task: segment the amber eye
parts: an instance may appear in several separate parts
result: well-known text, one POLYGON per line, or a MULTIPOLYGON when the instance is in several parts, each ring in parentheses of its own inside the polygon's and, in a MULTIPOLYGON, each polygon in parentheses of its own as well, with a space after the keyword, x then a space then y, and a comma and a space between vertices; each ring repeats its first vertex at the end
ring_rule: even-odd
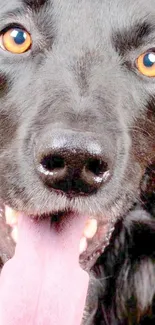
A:
POLYGON ((1 46, 3 49, 15 54, 21 54, 29 50, 31 46, 32 42, 31 36, 30 35, 26 30, 19 27, 14 27, 10 29, 9 29, 1 34, 0 36, 0 40, 1 46))
POLYGON ((137 67, 139 71, 139 72, 148 77, 155 77, 155 51, 149 51, 151 52, 146 52, 138 57, 137 61, 136 62, 137 67))

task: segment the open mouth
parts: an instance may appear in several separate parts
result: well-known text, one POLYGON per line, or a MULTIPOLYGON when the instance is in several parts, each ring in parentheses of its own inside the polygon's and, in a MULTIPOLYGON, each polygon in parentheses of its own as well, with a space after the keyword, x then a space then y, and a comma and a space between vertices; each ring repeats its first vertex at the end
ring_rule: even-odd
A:
MULTIPOLYGON (((93 217, 88 217, 83 230, 79 244, 79 262, 82 268, 88 272, 95 263, 97 259, 104 251, 105 247, 107 247, 109 243, 112 233, 114 229, 114 222, 110 222, 106 220, 98 220, 93 217)), ((14 210, 7 206, 5 206, 5 214, 4 212, 6 224, 10 226, 11 230, 11 237, 16 245, 18 240, 18 220, 20 213, 14 210)), ((37 221, 48 218, 50 219, 51 226, 55 224, 58 228, 61 225, 62 219, 66 219, 71 217, 76 213, 72 211, 68 210, 63 210, 65 211, 60 211, 54 212, 48 215, 46 214, 32 216, 32 219, 37 221)))
POLYGON ((16 243, 15 255, 3 268, 0 280, 0 324, 4 325, 8 324, 13 325, 24 324, 59 325, 63 323, 70 325, 80 325, 85 304, 89 279, 88 275, 89 271, 108 244, 113 230, 113 223, 103 218, 95 218, 79 214, 74 211, 61 211, 47 215, 37 216, 29 216, 15 211, 8 207, 5 207, 5 216, 6 222, 11 229, 11 237, 16 243))

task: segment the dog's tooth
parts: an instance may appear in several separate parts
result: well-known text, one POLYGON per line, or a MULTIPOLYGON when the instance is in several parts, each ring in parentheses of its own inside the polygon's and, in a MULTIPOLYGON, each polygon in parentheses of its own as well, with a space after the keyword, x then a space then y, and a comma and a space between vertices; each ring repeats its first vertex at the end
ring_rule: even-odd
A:
POLYGON ((95 256, 93 257, 98 258, 101 254, 101 252, 96 252, 95 256))
POLYGON ((18 227, 16 226, 14 226, 12 231, 11 234, 12 237, 15 243, 17 244, 18 238, 18 227))
POLYGON ((95 219, 91 219, 87 220, 83 233, 84 236, 88 239, 92 239, 96 233, 97 231, 97 220, 95 219))
POLYGON ((85 250, 86 252, 87 246, 87 239, 83 236, 80 241, 79 249, 79 253, 82 254, 85 250))
POLYGON ((19 213, 8 206, 5 206, 5 214, 6 224, 11 225, 9 226, 13 226, 16 225, 18 221, 18 217, 19 213))

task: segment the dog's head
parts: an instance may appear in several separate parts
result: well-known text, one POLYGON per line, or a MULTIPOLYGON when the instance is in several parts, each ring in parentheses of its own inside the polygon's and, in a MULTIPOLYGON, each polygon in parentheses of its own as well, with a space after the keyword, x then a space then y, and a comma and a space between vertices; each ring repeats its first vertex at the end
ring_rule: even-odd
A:
POLYGON ((19 211, 36 216, 56 215, 59 220, 61 212, 68 217, 73 214, 92 216, 98 223, 98 235, 83 256, 86 267, 90 266, 87 258, 94 253, 100 251, 107 242, 117 218, 125 214, 139 195, 140 182, 147 165, 153 161, 154 155, 155 117, 154 113, 155 79, 155 27, 154 23, 155 13, 153 1, 83 1, 27 0, 0 2, 0 48, 0 179, 0 196, 6 204, 19 211))

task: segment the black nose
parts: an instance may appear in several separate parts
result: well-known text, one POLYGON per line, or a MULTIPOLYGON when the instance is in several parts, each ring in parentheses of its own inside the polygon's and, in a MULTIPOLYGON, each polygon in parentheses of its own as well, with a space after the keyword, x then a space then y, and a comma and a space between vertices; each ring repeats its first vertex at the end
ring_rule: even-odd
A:
POLYGON ((108 160, 103 157, 100 153, 101 149, 98 144, 94 140, 88 139, 84 139, 78 142, 78 134, 75 138, 72 133, 71 137, 70 134, 56 140, 55 137, 52 142, 48 140, 46 144, 39 146, 39 150, 35 151, 37 152, 35 158, 37 171, 45 185, 51 188, 64 192, 69 195, 87 195, 97 191, 103 183, 107 182, 110 178, 111 172, 108 160))

